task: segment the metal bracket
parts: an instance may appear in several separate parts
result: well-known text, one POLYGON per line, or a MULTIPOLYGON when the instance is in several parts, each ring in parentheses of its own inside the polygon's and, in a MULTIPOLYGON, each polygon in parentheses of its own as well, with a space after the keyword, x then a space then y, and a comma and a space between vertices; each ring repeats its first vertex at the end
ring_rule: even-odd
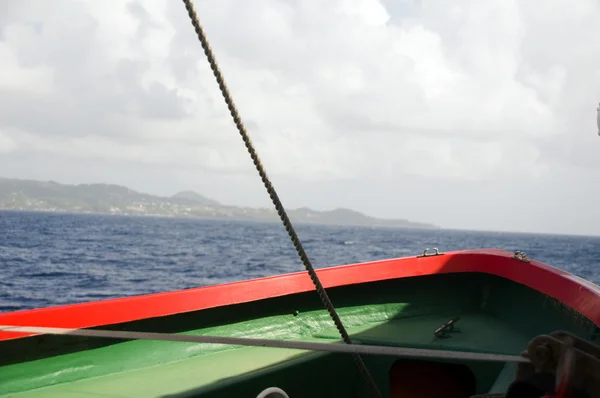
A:
POLYGON ((455 331, 454 327, 456 323, 460 320, 460 317, 456 316, 458 317, 453 318, 439 327, 439 328, 434 331, 434 336, 438 338, 442 338, 449 337, 448 333, 455 331))
POLYGON ((531 363, 522 363, 518 365, 515 379, 519 381, 527 379, 537 372, 554 374, 562 385, 587 391, 592 397, 600 397, 600 346, 594 345, 567 332, 558 331, 550 334, 537 336, 529 343, 528 349, 521 354, 529 359, 531 363))
POLYGON ((428 257, 433 256, 444 255, 444 253, 440 253, 438 249, 439 248, 433 248, 434 254, 428 254, 428 252, 430 249, 431 248, 426 248, 423 253, 422 255, 417 255, 418 259, 420 257, 428 257))
POLYGON ((517 260, 520 261, 528 263, 531 261, 525 253, 521 251, 515 251, 512 257, 512 258, 517 260))

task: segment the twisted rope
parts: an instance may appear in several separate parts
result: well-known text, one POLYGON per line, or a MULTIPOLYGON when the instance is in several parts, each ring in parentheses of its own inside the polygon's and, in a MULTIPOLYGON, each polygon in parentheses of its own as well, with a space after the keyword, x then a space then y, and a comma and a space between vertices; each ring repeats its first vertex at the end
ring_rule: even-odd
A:
MULTIPOLYGON (((344 342, 352 345, 352 341, 319 279, 296 233, 281 201, 268 177, 243 123, 216 60, 191 0, 183 0, 190 19, 198 37, 231 115, 267 191, 288 234, 294 246, 312 281, 323 304, 329 313, 344 342)), ((380 394, 375 383, 360 356, 354 353, 353 357, 362 375, 370 386, 375 397, 379 398, 380 394)))

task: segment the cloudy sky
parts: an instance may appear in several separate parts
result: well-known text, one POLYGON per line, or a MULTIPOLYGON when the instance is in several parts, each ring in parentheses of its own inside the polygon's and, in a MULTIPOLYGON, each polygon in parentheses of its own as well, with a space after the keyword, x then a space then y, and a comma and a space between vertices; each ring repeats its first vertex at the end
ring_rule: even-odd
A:
MULTIPOLYGON (((196 0, 197 10, 253 141, 286 207, 308 206, 317 209, 352 208, 374 216, 406 218, 456 228, 564 233, 600 234, 600 140, 596 124, 596 109, 600 100, 600 5, 597 0, 488 0, 251 0, 196 0)), ((149 193, 166 195, 190 188, 227 204, 269 206, 269 199, 232 122, 181 1, 153 0, 53 1, 6 0, 0 1, 0 176, 74 183, 119 183, 149 193)))

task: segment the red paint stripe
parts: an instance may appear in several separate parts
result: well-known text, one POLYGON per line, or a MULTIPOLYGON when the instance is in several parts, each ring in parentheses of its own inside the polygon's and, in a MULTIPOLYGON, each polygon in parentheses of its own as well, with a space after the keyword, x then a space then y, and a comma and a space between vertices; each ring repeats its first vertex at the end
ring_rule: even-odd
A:
MULTIPOLYGON (((600 326, 600 287, 573 275, 536 261, 526 263, 512 259, 512 253, 493 249, 451 252, 443 255, 423 258, 412 257, 379 261, 321 269, 316 272, 326 288, 393 279, 444 273, 477 272, 492 274, 518 282, 558 300, 585 316, 600 326)), ((169 315, 264 299, 315 290, 306 272, 294 273, 220 285, 163 293, 116 299, 0 314, 0 324, 71 328, 85 328, 169 315)), ((0 333, 0 341, 23 336, 12 333, 0 333)))

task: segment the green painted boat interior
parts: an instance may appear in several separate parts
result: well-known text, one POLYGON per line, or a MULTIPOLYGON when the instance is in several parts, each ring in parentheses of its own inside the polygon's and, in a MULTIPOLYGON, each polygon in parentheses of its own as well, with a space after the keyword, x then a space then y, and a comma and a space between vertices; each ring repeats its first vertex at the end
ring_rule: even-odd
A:
MULTIPOLYGON (((290 397, 366 397, 370 394, 351 356, 347 354, 319 353, 287 349, 133 340, 126 341, 84 337, 42 335, 0 342, 0 395, 18 398, 55 398, 242 397, 255 397, 265 388, 275 386, 284 389, 290 397)), ((415 277, 328 289, 328 293, 355 343, 518 355, 536 335, 564 329, 592 342, 599 338, 599 329, 590 321, 550 297, 508 280, 487 274, 467 273, 415 277), (449 338, 434 338, 433 331, 455 316, 461 316, 449 338)), ((106 329, 139 331, 329 342, 341 342, 338 332, 315 291, 283 297, 102 327, 106 329)), ((473 379, 470 393, 504 392, 512 380, 515 365, 490 362, 456 361, 452 363, 473 379)), ((384 397, 390 395, 390 370, 399 357, 363 355, 363 359, 384 397)))

